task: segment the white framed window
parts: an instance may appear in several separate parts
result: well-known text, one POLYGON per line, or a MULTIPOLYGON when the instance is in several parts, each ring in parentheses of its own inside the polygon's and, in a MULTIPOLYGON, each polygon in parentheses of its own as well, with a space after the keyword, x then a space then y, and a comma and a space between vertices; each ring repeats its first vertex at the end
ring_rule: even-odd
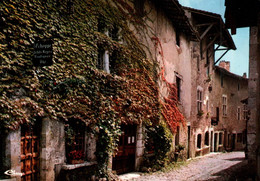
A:
POLYGON ((203 104, 202 99, 202 90, 198 89, 197 92, 197 112, 200 113, 201 113, 202 109, 202 102, 203 104))
POLYGON ((227 116, 227 97, 228 96, 224 95, 222 97, 222 106, 223 116, 227 116))
POLYGON ((237 109, 237 119, 238 121, 241 120, 241 110, 239 106, 237 109))

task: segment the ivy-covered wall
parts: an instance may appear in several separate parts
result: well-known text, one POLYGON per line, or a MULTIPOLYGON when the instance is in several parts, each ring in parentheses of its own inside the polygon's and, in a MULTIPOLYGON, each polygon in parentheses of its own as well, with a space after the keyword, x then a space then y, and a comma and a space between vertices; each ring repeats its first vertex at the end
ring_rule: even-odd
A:
POLYGON ((82 120, 86 125, 89 132, 93 132, 98 137, 96 157, 102 168, 106 168, 110 152, 117 147, 116 141, 120 133, 120 124, 138 124, 142 122, 144 125, 153 126, 158 125, 160 119, 165 119, 174 133, 175 124, 168 121, 185 122, 177 106, 176 89, 172 79, 169 83, 164 76, 164 59, 160 45, 161 40, 154 36, 152 32, 147 33, 149 41, 153 46, 140 42, 136 32, 145 32, 150 23, 154 23, 138 15, 133 7, 133 3, 120 0, 111 1, 107 0, 69 0, 65 1, 59 0, 38 1, 34 0, 5 0, 0 3, 0 114, 0 131, 17 130, 21 124, 32 123, 39 117, 47 117, 52 120, 67 122, 70 119, 82 120), (47 39, 53 40, 53 62, 52 66, 35 67, 32 62, 34 46, 36 39, 47 39), (99 47, 108 50, 113 59, 114 71, 110 74, 98 69, 97 64, 99 47), (116 41, 100 31, 100 27, 105 30, 120 29, 119 33, 120 41, 116 41), (158 78, 168 87, 170 95, 167 100, 163 96, 159 96, 158 78), (149 49, 156 48, 156 52, 150 52, 149 49), (165 112, 161 118, 161 108, 165 112), (166 107, 173 111, 167 112, 166 107), (151 53, 156 53, 156 56, 151 56, 151 53))

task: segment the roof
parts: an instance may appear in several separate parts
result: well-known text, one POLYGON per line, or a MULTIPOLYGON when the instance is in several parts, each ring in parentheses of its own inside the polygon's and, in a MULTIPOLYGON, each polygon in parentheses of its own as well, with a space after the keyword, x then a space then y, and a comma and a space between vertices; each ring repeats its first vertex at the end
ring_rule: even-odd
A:
POLYGON ((219 72, 228 76, 236 79, 248 81, 248 78, 246 78, 242 76, 235 74, 227 70, 226 69, 219 66, 215 66, 215 70, 217 70, 219 72))
POLYGON ((187 7, 184 7, 184 10, 190 12, 192 17, 190 20, 194 23, 194 27, 196 27, 200 35, 202 35, 207 29, 210 25, 214 26, 208 31, 208 35, 210 35, 210 38, 214 38, 217 34, 219 36, 217 37, 214 43, 227 48, 230 49, 236 50, 236 47, 232 38, 230 34, 226 28, 221 16, 221 15, 214 13, 206 11, 195 9, 187 7))
POLYGON ((161 7, 172 22, 175 27, 180 30, 184 33, 188 35, 190 35, 192 40, 199 40, 199 37, 197 32, 196 32, 186 16, 184 11, 182 7, 179 3, 178 0, 153 0, 157 6, 161 7))
POLYGON ((226 26, 227 28, 231 28, 233 32, 236 28, 246 27, 255 26, 257 25, 257 15, 260 10, 260 1, 258 0, 225 0, 226 11, 225 12, 226 26))

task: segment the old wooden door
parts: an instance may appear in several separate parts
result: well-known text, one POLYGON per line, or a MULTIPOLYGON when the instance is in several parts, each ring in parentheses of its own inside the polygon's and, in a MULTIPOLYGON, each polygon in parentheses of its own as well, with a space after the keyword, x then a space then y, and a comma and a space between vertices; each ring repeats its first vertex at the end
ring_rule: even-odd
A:
POLYGON ((21 128, 21 171, 23 175, 21 179, 23 181, 34 181, 39 180, 39 133, 40 131, 38 127, 36 126, 23 125, 21 128))
POLYGON ((135 167, 135 162, 136 142, 136 125, 122 125, 122 134, 120 137, 119 145, 117 154, 113 157, 112 169, 118 174, 126 173, 129 172, 134 171, 135 167))

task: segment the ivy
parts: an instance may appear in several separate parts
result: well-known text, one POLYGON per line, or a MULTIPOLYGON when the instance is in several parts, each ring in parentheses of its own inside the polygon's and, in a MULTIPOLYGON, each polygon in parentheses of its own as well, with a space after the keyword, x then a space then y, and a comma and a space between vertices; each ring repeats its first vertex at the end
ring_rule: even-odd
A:
POLYGON ((176 102, 170 103, 165 99, 164 103, 159 101, 159 90, 156 82, 158 78, 157 73, 158 67, 157 62, 148 59, 146 54, 147 50, 138 40, 135 33, 127 25, 132 24, 138 32, 146 32, 148 27, 143 20, 135 14, 131 4, 121 0, 112 1, 104 0, 74 0, 72 5, 68 7, 67 1, 55 0, 42 1, 28 0, 5 0, 0 2, 0 114, 0 129, 12 130, 17 129, 20 124, 29 123, 37 117, 48 117, 53 120, 62 120, 66 122, 70 119, 80 120, 99 138, 96 155, 99 162, 103 167, 101 175, 106 173, 106 168, 108 157, 117 147, 117 141, 120 134, 120 124, 144 123, 144 125, 155 126, 160 122, 161 104, 163 105, 163 113, 165 120, 169 120, 165 110, 165 103, 176 107, 176 102), (37 38, 49 38, 53 40, 53 65, 46 67, 33 67, 32 60, 33 44, 37 38), (97 69, 98 47, 102 47, 115 55, 115 66, 113 74, 109 74, 97 69), (116 41, 99 31, 98 26, 103 29, 111 29, 115 27, 120 27, 120 41, 116 41))

